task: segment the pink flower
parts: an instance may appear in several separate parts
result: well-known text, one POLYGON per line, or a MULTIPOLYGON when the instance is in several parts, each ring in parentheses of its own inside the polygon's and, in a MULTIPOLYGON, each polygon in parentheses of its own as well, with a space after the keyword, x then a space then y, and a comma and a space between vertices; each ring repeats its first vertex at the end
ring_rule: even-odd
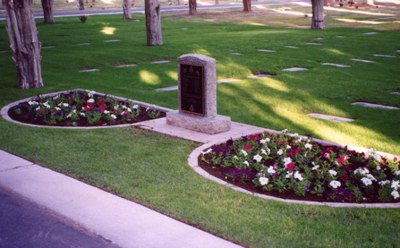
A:
POLYGON ((344 156, 337 158, 337 162, 341 164, 344 164, 349 158, 349 156, 345 155, 344 156))
POLYGON ((330 154, 327 152, 323 154, 323 156, 325 159, 329 159, 330 158, 330 154))

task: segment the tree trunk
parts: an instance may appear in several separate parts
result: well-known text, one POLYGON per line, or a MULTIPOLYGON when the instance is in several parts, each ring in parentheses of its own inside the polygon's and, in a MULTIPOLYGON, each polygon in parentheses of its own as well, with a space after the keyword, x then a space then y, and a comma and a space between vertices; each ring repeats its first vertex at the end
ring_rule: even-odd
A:
POLYGON ((41 72, 41 44, 38 38, 37 31, 32 8, 32 0, 6 0, 3 1, 6 10, 7 26, 6 28, 8 33, 10 43, 10 47, 13 53, 13 60, 16 64, 18 83, 18 87, 24 89, 43 87, 43 82, 41 72))
MULTIPOLYGON (((79 0, 78 2, 79 6, 79 10, 83 11, 85 8, 84 4, 84 0, 79 0)), ((79 18, 81 22, 85 22, 87 20, 87 16, 83 15, 81 16, 79 16, 79 18)))
POLYGON ((189 15, 193 15, 197 14, 197 1, 195 0, 189 0, 189 15))
POLYGON ((131 7, 131 0, 123 0, 123 7, 124 19, 130 20, 131 18, 132 20, 131 7))
POLYGON ((53 0, 41 0, 41 2, 43 10, 44 19, 44 23, 48 24, 52 24, 55 23, 55 22, 52 10, 53 8, 53 0))
POLYGON ((150 46, 157 46, 162 45, 163 41, 162 39, 161 26, 160 5, 160 4, 159 0, 145 0, 145 11, 146 21, 147 41, 147 45, 150 46))
POLYGON ((243 11, 246 12, 250 12, 251 10, 251 0, 243 0, 243 11))
POLYGON ((311 29, 324 29, 324 0, 311 0, 312 4, 312 18, 311 29))

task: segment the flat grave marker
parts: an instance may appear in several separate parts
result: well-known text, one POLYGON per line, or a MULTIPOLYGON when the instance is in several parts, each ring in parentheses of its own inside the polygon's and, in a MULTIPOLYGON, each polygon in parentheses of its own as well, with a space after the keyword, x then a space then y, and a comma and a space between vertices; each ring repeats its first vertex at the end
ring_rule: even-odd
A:
POLYGON ((101 70, 99 69, 82 69, 84 70, 80 70, 78 71, 84 73, 89 72, 97 72, 101 70))
POLYGON ((160 64, 169 63, 172 61, 168 60, 161 60, 157 61, 153 61, 149 63, 151 64, 160 64))
POLYGON ((348 68, 352 66, 342 64, 330 63, 321 63, 321 65, 327 66, 331 66, 339 68, 348 68))
POLYGON ((395 58, 397 57, 393 55, 379 54, 373 54, 373 56, 378 57, 391 58, 395 58))
POLYGON ((174 86, 172 86, 161 88, 156 89, 155 91, 160 92, 165 92, 174 91, 178 90, 178 86, 176 85, 174 86))
POLYGON ((351 104, 353 105, 365 107, 381 109, 392 110, 399 110, 400 108, 393 106, 384 105, 371 103, 363 102, 355 102, 351 104))
POLYGON ((322 114, 316 113, 311 113, 306 115, 314 118, 326 120, 338 122, 353 122, 354 120, 355 119, 340 117, 329 115, 322 114))
POLYGON ((80 43, 75 45, 79 46, 88 46, 92 44, 90 43, 80 43))
POLYGON ((351 59, 352 61, 366 63, 375 63, 375 61, 368 60, 362 59, 351 59))
POLYGON ((282 71, 289 72, 296 72, 305 71, 309 70, 307 68, 297 67, 293 67, 291 68, 287 68, 282 70, 282 71))

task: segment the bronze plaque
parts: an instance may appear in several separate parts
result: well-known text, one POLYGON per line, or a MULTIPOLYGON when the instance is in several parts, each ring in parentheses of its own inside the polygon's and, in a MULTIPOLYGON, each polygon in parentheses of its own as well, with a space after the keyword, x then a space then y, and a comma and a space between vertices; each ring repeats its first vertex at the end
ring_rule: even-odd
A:
POLYGON ((181 82, 180 87, 180 105, 181 111, 190 113, 198 115, 205 115, 205 105, 204 82, 204 66, 197 66, 182 64, 180 64, 180 78, 181 82))

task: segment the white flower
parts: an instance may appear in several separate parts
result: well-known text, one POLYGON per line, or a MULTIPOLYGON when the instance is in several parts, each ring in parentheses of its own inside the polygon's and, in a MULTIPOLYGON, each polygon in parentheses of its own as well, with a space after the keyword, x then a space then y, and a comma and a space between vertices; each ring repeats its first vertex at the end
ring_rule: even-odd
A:
POLYGON ((117 119, 117 116, 113 114, 111 114, 111 116, 114 120, 117 119))
POLYGON ((259 154, 255 154, 257 155, 253 156, 253 158, 256 162, 260 163, 258 162, 261 162, 262 158, 259 154))
POLYGON ((293 172, 289 172, 288 170, 286 177, 286 178, 290 178, 293 174, 293 172))
POLYGON ((306 145, 305 143, 305 148, 311 150, 312 148, 312 144, 308 143, 306 145))
POLYGON ((79 114, 83 117, 85 117, 86 116, 84 112, 80 112, 79 114))
POLYGON ((372 156, 376 161, 380 162, 381 160, 381 156, 380 155, 375 153, 376 154, 372 154, 372 156))
POLYGON ((284 164, 285 166, 293 161, 291 159, 290 157, 286 157, 285 159, 284 157, 284 164))
POLYGON ((111 112, 109 110, 105 110, 104 113, 105 114, 109 114, 111 112))
POLYGON ((277 155, 282 155, 283 154, 283 150, 281 149, 280 148, 277 152, 277 155))
POLYGON ((38 102, 34 101, 30 101, 27 103, 31 106, 32 105, 38 105, 38 102))
POLYGON ((274 170, 273 166, 269 166, 267 171, 269 174, 273 174, 276 173, 275 168, 274 170))
POLYGON ((365 177, 364 176, 361 180, 365 186, 373 185, 372 184, 372 180, 369 178, 365 177))
POLYGON ((341 186, 341 183, 339 181, 333 180, 332 180, 329 184, 331 187, 335 189, 341 186))
POLYGON ((301 172, 300 174, 297 170, 294 175, 294 178, 298 179, 300 181, 304 180, 303 179, 302 174, 301 176, 301 172))
POLYGON ((57 95, 51 98, 55 99, 54 100, 59 98, 59 96, 57 95))
POLYGON ((127 108, 128 113, 129 112, 131 112, 133 111, 129 108, 127 108))
POLYGON ((60 109, 62 108, 56 107, 54 108, 58 111, 62 110, 60 109))
POLYGON ((70 117, 72 116, 70 112, 66 117, 67 118, 72 118, 70 117))
POLYGON ((386 181, 381 181, 378 183, 382 186, 389 184, 391 182, 388 180, 384 180, 386 181))
POLYGON ((395 173, 395 175, 399 176, 400 174, 400 170, 397 170, 395 173))
POLYGON ((313 171, 318 169, 320 166, 318 165, 316 165, 312 167, 312 169, 313 171))
POLYGON ((261 138, 260 143, 263 144, 270 142, 270 138, 264 138, 266 139, 262 139, 261 138))
POLYGON ((357 175, 357 174, 364 175, 369 174, 369 170, 366 168, 359 168, 355 170, 354 169, 354 174, 357 175))
POLYGON ((380 171, 381 169, 382 168, 378 165, 376 168, 376 170, 380 171))
POLYGON ((249 154, 244 150, 242 148, 241 153, 245 156, 247 156, 249 154))
POLYGON ((40 106, 36 108, 35 111, 39 111, 40 110, 40 106))
POLYGON ((62 106, 65 107, 69 107, 69 104, 67 103, 63 103, 62 106))
POLYGON ((88 92, 88 96, 90 97, 94 97, 92 96, 97 92, 93 91, 86 91, 88 92))
POLYGON ((269 183, 269 179, 265 177, 260 177, 259 180, 260 185, 262 185, 263 186, 268 184, 269 183))
POLYGON ((391 194, 394 199, 398 199, 400 196, 398 192, 398 191, 395 190, 391 192, 391 194))
POLYGON ((291 149, 291 146, 289 145, 287 145, 286 149, 289 150, 291 149))
POLYGON ((92 98, 91 98, 86 102, 89 103, 94 103, 96 101, 92 98))
POLYGON ((139 109, 139 105, 134 104, 136 105, 133 106, 133 109, 136 109, 134 110, 139 109))
POLYGON ((392 181, 391 186, 392 189, 397 190, 398 190, 398 189, 400 186, 400 185, 399 181, 392 181))
POLYGON ((248 161, 246 159, 243 163, 247 166, 249 166, 250 165, 248 161))
POLYGON ((266 148, 266 150, 262 148, 260 151, 261 151, 261 154, 269 155, 270 153, 270 149, 268 148, 266 148))
POLYGON ((287 133, 288 131, 288 129, 285 129, 280 132, 282 133, 287 133))
POLYGON ((298 133, 294 133, 293 136, 295 138, 296 138, 300 135, 298 133))
POLYGON ((50 108, 50 106, 47 100, 45 103, 42 104, 47 108, 50 108))
POLYGON ((328 171, 331 176, 336 176, 337 174, 338 173, 334 170, 330 170, 328 171))

